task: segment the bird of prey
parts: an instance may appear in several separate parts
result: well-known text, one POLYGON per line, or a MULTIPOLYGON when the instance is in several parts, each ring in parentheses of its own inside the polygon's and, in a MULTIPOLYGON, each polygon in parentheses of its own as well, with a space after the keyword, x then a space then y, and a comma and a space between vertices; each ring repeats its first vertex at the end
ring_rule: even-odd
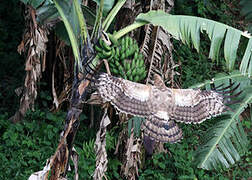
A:
POLYGON ((154 77, 154 85, 146 85, 129 81, 121 78, 115 77, 105 73, 101 73, 96 80, 95 83, 98 93, 104 103, 110 102, 118 111, 135 116, 142 117, 146 119, 142 124, 145 135, 147 135, 152 139, 157 141, 175 143, 181 140, 182 136, 182 131, 175 122, 180 122, 189 124, 191 123, 198 124, 210 118, 222 114, 227 108, 225 102, 224 95, 216 91, 212 90, 188 89, 174 89, 166 87, 160 76, 156 75, 154 77))

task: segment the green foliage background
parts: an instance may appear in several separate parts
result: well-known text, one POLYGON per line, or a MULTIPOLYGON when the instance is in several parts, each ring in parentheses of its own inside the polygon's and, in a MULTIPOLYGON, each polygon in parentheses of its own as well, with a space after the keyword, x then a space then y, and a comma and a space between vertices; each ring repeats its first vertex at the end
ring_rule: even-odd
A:
MULTIPOLYGON (((42 90, 36 104, 36 111, 28 113, 23 122, 17 124, 13 124, 7 119, 14 113, 18 106, 18 99, 14 94, 14 89, 22 85, 24 74, 24 57, 19 55, 16 50, 18 45, 21 41, 24 25, 24 20, 22 14, 22 6, 17 0, 10 0, 1 2, 0 11, 0 55, 1 59, 0 64, 0 155, 0 179, 14 179, 21 180, 26 179, 35 171, 41 170, 45 164, 47 159, 53 154, 58 143, 60 133, 63 129, 64 120, 66 115, 63 111, 53 114, 49 112, 50 104, 47 103, 52 99, 49 91, 42 90)), ((250 151, 240 162, 236 164, 230 169, 222 171, 207 171, 195 168, 193 161, 193 152, 200 142, 200 136, 219 119, 217 117, 211 121, 204 122, 200 125, 193 126, 180 124, 184 133, 184 138, 182 142, 178 144, 165 144, 168 153, 153 154, 152 158, 147 157, 141 166, 139 179, 239 179, 252 177, 251 163, 252 159, 252 147, 250 144, 250 151)), ((174 42, 174 56, 175 62, 181 65, 175 70, 181 73, 180 77, 184 88, 201 81, 212 78, 216 73, 223 70, 223 66, 221 61, 217 64, 213 64, 207 57, 207 39, 201 46, 201 53, 199 54, 179 42, 174 42)), ((98 127, 98 123, 94 125, 94 128, 88 128, 89 121, 84 114, 90 114, 87 110, 81 117, 81 124, 75 142, 75 146, 80 156, 79 163, 79 171, 80 179, 90 179, 95 167, 95 153, 93 148, 96 134, 98 127)), ((172 13, 179 14, 184 14, 205 17, 219 21, 237 27, 232 20, 236 17, 232 17, 227 12, 231 11, 224 1, 202 0, 184 1, 178 0, 172 13)), ((109 179, 120 179, 119 175, 121 163, 114 154, 118 134, 120 127, 113 122, 113 128, 107 133, 107 147, 109 163, 107 175, 109 179)), ((243 122, 244 126, 247 130, 251 129, 251 121, 245 119, 243 122)), ((47 83, 42 79, 42 86, 47 86, 47 83)), ((251 140, 252 135, 249 131, 249 137, 251 140)), ((74 174, 70 174, 71 179, 74 174)))

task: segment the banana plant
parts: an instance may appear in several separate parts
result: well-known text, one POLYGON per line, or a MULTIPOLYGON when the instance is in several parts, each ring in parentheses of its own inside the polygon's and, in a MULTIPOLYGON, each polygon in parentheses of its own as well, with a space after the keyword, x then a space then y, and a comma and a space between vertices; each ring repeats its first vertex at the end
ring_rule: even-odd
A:
MULTIPOLYGON (((160 11, 150 11, 144 14, 142 13, 137 16, 134 23, 112 34, 109 34, 111 41, 116 42, 130 31, 150 23, 154 25, 162 27, 175 38, 192 47, 199 51, 200 43, 200 33, 206 33, 211 41, 209 56, 213 61, 218 61, 221 49, 221 45, 224 44, 224 57, 226 66, 226 70, 231 74, 224 75, 211 81, 206 82, 196 87, 208 87, 212 84, 218 84, 221 80, 226 82, 233 78, 241 82, 244 77, 246 77, 246 82, 243 87, 245 94, 241 106, 234 107, 234 111, 230 113, 228 117, 211 128, 211 131, 207 132, 205 140, 202 146, 198 148, 196 153, 198 157, 197 160, 198 167, 206 169, 216 169, 220 166, 227 167, 239 160, 241 155, 245 153, 247 144, 246 135, 240 123, 239 116, 247 106, 251 105, 252 99, 252 95, 248 88, 250 87, 252 70, 252 39, 250 35, 227 25, 211 20, 197 17, 176 15, 171 15, 159 10, 160 11), (248 42, 239 67, 239 73, 232 73, 237 62, 237 52, 241 37, 247 38, 248 42)), ((85 69, 82 64, 87 64, 88 59, 93 69, 99 63, 99 56, 92 57, 93 52, 93 44, 91 44, 85 23, 85 19, 82 13, 80 3, 76 0, 72 0, 73 4, 67 1, 54 0, 54 5, 63 21, 67 30, 76 61, 75 77, 81 73, 85 73, 85 69), (84 54, 80 52, 84 49, 84 54), (74 19, 78 21, 71 21, 74 19)), ((92 35, 93 40, 99 38, 99 28, 107 31, 116 14, 125 2, 125 0, 119 0, 111 11, 101 26, 102 7, 103 3, 101 0, 98 12, 99 16, 97 17, 94 25, 95 29, 92 35)), ((81 112, 81 105, 78 100, 83 98, 83 93, 87 84, 83 81, 76 78, 73 84, 73 94, 72 105, 75 109, 69 111, 68 117, 75 117, 81 112)), ((75 135, 73 134, 71 138, 69 149, 75 135)), ((66 122, 71 122, 70 118, 66 122)), ((68 126, 66 126, 66 132, 68 126)), ((78 122, 76 126, 78 127, 78 122)))
POLYGON ((101 23, 103 11, 104 0, 99 1, 99 5, 97 11, 96 19, 93 25, 94 26, 91 39, 88 32, 85 19, 82 11, 88 10, 81 7, 81 3, 77 0, 70 1, 64 0, 56 0, 52 1, 48 0, 40 1, 36 0, 26 1, 23 0, 23 2, 32 6, 38 8, 37 19, 41 23, 45 23, 48 25, 54 25, 53 23, 59 19, 63 21, 71 45, 75 60, 74 73, 74 79, 72 87, 72 97, 69 110, 65 122, 65 126, 63 135, 54 156, 51 157, 49 166, 47 164, 47 171, 41 171, 40 176, 48 176, 49 169, 51 173, 50 179, 57 179, 60 177, 65 177, 67 172, 69 160, 72 153, 73 144, 79 124, 79 117, 82 111, 83 105, 83 99, 85 102, 86 94, 86 88, 90 82, 86 78, 89 72, 85 67, 91 59, 91 69, 95 69, 97 64, 99 63, 99 59, 95 56, 92 42, 95 42, 99 38, 102 26, 107 28, 117 13, 125 2, 125 0, 119 1, 115 7, 107 17, 105 20, 103 26, 101 23))

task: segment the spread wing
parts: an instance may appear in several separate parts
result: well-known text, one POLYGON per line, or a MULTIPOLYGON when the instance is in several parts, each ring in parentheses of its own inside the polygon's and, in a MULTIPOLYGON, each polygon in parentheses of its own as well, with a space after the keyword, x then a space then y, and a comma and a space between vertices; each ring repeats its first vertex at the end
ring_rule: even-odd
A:
POLYGON ((182 132, 174 121, 177 121, 187 123, 200 123, 207 119, 220 114, 226 110, 226 107, 224 103, 224 97, 220 94, 214 91, 208 91, 189 89, 171 89, 166 87, 160 77, 156 77, 155 86, 141 84, 114 77, 107 74, 101 73, 95 83, 98 92, 104 102, 108 102, 115 106, 115 108, 124 113, 147 118, 143 125, 145 132, 148 135, 153 139, 160 141, 173 143, 179 141, 182 137, 182 132))
POLYGON ((96 85, 99 94, 103 100, 105 102, 109 102, 116 107, 119 111, 136 116, 144 117, 148 117, 153 113, 152 110, 149 105, 150 99, 151 90, 151 86, 144 85, 142 84, 136 83, 119 78, 114 77, 110 75, 103 73, 102 72, 97 80, 96 85))
POLYGON ((224 103, 224 99, 223 95, 217 93, 217 92, 213 91, 209 91, 189 89, 171 89, 174 108, 173 109, 171 113, 170 111, 170 118, 175 120, 176 121, 187 123, 200 123, 209 118, 219 115, 225 111, 227 107, 226 107, 224 103))

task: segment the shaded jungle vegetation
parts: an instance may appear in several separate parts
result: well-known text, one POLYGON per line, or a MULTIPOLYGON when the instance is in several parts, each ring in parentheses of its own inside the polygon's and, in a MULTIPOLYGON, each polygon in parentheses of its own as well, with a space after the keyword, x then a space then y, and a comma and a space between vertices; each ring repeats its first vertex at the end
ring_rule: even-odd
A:
MULTIPOLYGON (((54 152, 57 146, 60 133, 64 127, 64 121, 67 109, 67 103, 63 104, 61 110, 57 112, 51 112, 52 106, 51 81, 48 69, 39 83, 39 90, 34 111, 29 111, 26 115, 23 121, 16 124, 11 123, 8 119, 13 115, 17 108, 19 103, 19 99, 15 94, 15 89, 22 86, 24 78, 24 57, 17 54, 17 46, 21 42, 24 25, 23 13, 24 5, 15 0, 1 2, 0 11, 0 55, 1 59, 0 64, 0 100, 1 104, 0 109, 0 148, 1 166, 0 179, 27 179, 33 172, 41 170, 45 165, 46 161, 54 152)), ((197 169, 193 163, 193 153, 195 149, 201 142, 200 137, 207 129, 220 120, 218 117, 198 125, 180 125, 184 133, 184 138, 182 142, 178 144, 165 144, 166 153, 156 153, 151 157, 145 157, 140 166, 139 173, 139 179, 248 179, 252 177, 252 147, 250 142, 249 148, 249 152, 237 163, 229 169, 219 171, 215 170, 209 171, 201 169, 197 169)), ((201 45, 200 54, 176 40, 173 41, 174 51, 174 61, 179 65, 175 70, 180 74, 175 77, 177 84, 184 88, 211 78, 218 72, 222 72, 225 68, 221 61, 217 64, 208 59, 208 52, 209 44, 207 38, 203 37, 204 40, 201 45)), ((228 24, 243 30, 243 24, 236 20, 240 10, 237 3, 226 0, 225 1, 201 0, 185 1, 177 0, 172 13, 177 14, 184 14, 204 17, 228 24)), ((84 111, 80 117, 80 126, 75 141, 75 147, 79 155, 79 173, 80 179, 92 179, 92 175, 95 169, 95 155, 94 146, 96 134, 99 127, 99 123, 95 123, 90 129, 90 111, 93 111, 98 116, 94 119, 99 119, 100 113, 100 108, 84 106, 84 111)), ((123 179, 120 175, 120 168, 122 164, 117 156, 113 155, 116 149, 118 134, 122 129, 117 123, 117 116, 112 121, 110 130, 107 134, 108 169, 106 174, 108 179, 123 179)), ((252 136, 251 131, 251 120, 249 119, 243 119, 242 124, 248 134, 250 140, 252 136)), ((69 179, 73 179, 73 172, 70 172, 69 179)), ((50 70, 50 61, 47 66, 50 70)))

